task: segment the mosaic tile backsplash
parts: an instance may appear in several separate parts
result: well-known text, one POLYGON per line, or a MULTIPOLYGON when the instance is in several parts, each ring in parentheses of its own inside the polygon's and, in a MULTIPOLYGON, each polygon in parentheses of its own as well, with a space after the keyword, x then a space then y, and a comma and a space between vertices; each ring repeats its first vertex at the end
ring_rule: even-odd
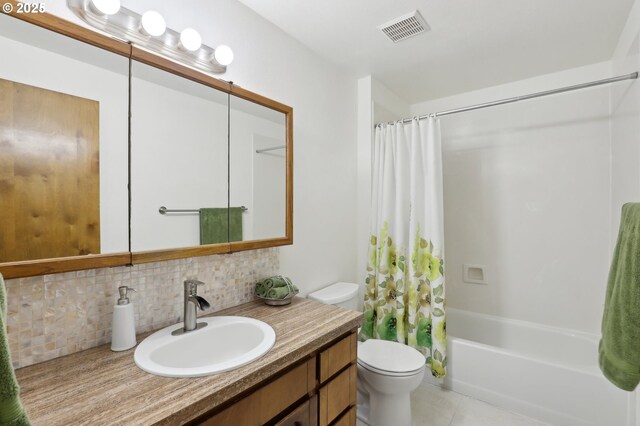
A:
POLYGON ((209 301, 211 308, 198 314, 202 315, 254 300, 253 287, 258 280, 276 274, 279 268, 278 248, 271 248, 229 254, 183 259, 124 267, 108 268, 7 280, 8 304, 8 338, 14 368, 23 367, 107 343, 111 341, 111 326, 113 306, 116 302, 119 286, 126 285, 138 290, 131 298, 135 305, 136 332, 141 333, 164 327, 182 321, 183 309, 183 280, 195 277, 206 284, 199 288, 198 293, 209 301))

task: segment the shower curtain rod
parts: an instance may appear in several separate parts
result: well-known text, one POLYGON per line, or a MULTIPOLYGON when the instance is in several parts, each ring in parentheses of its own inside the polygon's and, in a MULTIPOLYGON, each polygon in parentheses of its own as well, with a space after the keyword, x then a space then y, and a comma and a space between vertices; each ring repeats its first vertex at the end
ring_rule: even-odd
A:
MULTIPOLYGON (((417 117, 420 120, 430 117, 438 117, 485 108, 537 98, 586 88, 627 80, 638 79, 638 72, 633 73, 619 76, 580 84, 526 95, 513 97, 495 101, 484 103, 423 115, 417 117)), ((387 124, 394 124, 398 122, 407 123, 412 121, 416 117, 386 123, 387 124)), ((375 126, 380 126, 383 124, 378 124, 375 126)))

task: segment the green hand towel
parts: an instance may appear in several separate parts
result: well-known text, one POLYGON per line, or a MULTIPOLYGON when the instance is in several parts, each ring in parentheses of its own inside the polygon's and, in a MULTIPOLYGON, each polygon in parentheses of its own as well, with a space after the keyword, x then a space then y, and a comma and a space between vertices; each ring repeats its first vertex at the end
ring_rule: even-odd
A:
POLYGON ((224 243, 228 242, 228 208, 200 208, 200 244, 203 245, 209 244, 224 243))
POLYGON ((633 391, 640 381, 640 203, 631 203, 623 205, 619 234, 609 274, 602 325, 602 338, 599 345, 599 361, 600 367, 605 376, 615 385, 624 390, 633 391))
POLYGON ((291 290, 289 287, 276 287, 271 289, 267 291, 267 297, 273 299, 283 299, 287 297, 291 293, 295 293, 298 291, 297 287, 293 286, 291 290))
POLYGON ((243 240, 242 216, 243 210, 239 207, 232 208, 200 208, 200 245, 223 243, 243 240))
POLYGON ((243 241, 243 230, 242 221, 243 209, 240 207, 233 207, 229 209, 229 242, 243 241))
POLYGON ((0 273, 0 425, 13 426, 29 426, 30 423, 22 406, 19 397, 19 388, 11 361, 6 333, 7 309, 7 301, 5 284, 2 276, 0 273))
POLYGON ((289 282, 290 284, 291 282, 290 278, 279 276, 272 276, 274 277, 270 277, 263 280, 264 285, 267 290, 271 290, 273 288, 283 287, 287 287, 289 282))
POLYGON ((258 282, 257 284, 256 282, 255 293, 256 295, 260 297, 266 297, 267 291, 265 287, 264 286, 263 282, 258 282))

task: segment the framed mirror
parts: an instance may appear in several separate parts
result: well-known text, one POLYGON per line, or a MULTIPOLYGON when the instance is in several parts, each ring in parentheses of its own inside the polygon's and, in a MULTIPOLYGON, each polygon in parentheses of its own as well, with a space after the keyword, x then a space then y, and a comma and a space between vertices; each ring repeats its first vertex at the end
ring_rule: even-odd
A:
POLYGON ((237 205, 248 207, 243 217, 243 230, 242 237, 230 241, 232 251, 243 250, 291 244, 293 240, 293 110, 287 106, 233 85, 229 103, 230 117, 229 137, 230 169, 229 195, 230 199, 230 216, 237 205))
POLYGON ((180 65, 176 64, 134 47, 132 51, 131 138, 132 172, 132 263, 139 263, 292 244, 293 190, 293 112, 290 107, 180 65), (262 162, 254 158, 255 151, 276 140, 280 150, 262 162), (138 93, 136 86, 151 85, 138 93))
POLYGON ((13 278, 182 258, 293 244, 293 109, 285 105, 131 45, 47 14, 13 14, 0 16, 0 48, 4 54, 0 69, 0 207, 3 211, 0 238, 0 272, 7 278, 13 278))
POLYGON ((39 274, 51 271, 80 269, 88 265, 99 264, 107 266, 127 263, 129 259, 127 164, 128 160, 128 57, 104 50, 0 13, 0 50, 3 56, 0 66, 0 212, 0 271, 7 277, 39 274))
POLYGON ((229 242, 228 177, 228 94, 203 84, 134 60, 131 68, 131 252, 162 251, 215 244, 223 244, 229 242))
POLYGON ((232 222, 239 224, 230 242, 242 242, 283 238, 287 237, 286 220, 287 194, 287 115, 281 111, 232 95, 229 102, 230 125, 229 129, 230 171, 229 191, 230 201, 230 215, 240 217, 232 222), (245 206, 247 210, 243 214, 237 206, 245 206))

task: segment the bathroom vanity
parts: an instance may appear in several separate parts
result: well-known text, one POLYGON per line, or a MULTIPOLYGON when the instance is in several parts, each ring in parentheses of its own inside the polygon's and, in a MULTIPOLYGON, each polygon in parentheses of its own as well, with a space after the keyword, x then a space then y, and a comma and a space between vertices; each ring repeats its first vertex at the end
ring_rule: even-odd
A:
MULTIPOLYGON (((356 330, 363 320, 360 313, 295 297, 291 305, 284 307, 269 307, 258 301, 221 311, 216 315, 236 315, 259 319, 271 325, 276 332, 276 344, 266 355, 247 365, 221 374, 196 378, 168 378, 151 375, 139 369, 133 361, 133 350, 115 353, 106 345, 16 370, 21 389, 21 398, 34 425, 70 425, 74 424, 111 425, 117 424, 154 425, 200 424, 209 425, 355 425, 356 377, 356 330)), ((144 336, 137 336, 140 342, 144 336)))

